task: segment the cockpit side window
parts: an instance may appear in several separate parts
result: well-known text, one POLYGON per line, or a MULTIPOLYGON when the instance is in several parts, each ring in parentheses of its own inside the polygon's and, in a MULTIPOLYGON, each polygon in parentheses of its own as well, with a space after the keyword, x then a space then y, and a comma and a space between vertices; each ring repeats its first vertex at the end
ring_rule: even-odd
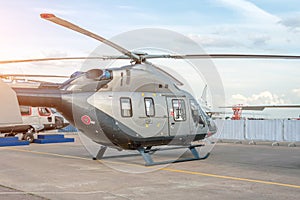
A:
POLYGON ((205 127, 205 117, 204 113, 201 109, 197 102, 195 100, 191 99, 190 100, 191 113, 194 123, 198 123, 204 125, 205 127))
POLYGON ((192 117, 194 122, 197 123, 199 122, 199 108, 197 104, 194 100, 191 99, 190 101, 191 113, 192 117))
POLYGON ((147 117, 153 117, 155 116, 155 112, 154 101, 152 98, 146 97, 145 99, 144 97, 145 108, 145 112, 147 117))
POLYGON ((131 99, 126 97, 122 97, 121 99, 120 97, 121 114, 122 117, 132 117, 133 113, 132 110, 132 106, 131 99))
POLYGON ((172 101, 173 113, 174 121, 185 121, 186 119, 186 113, 185 104, 184 100, 180 99, 173 99, 172 101))

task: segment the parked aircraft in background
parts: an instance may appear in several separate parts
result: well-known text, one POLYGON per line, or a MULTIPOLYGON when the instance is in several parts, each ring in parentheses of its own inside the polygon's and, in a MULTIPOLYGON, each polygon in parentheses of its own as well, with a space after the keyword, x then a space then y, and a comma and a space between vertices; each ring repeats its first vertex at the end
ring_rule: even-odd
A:
POLYGON ((300 108, 300 104, 290 104, 272 105, 250 105, 236 104, 238 105, 229 106, 219 107, 222 108, 230 108, 233 110, 233 114, 231 118, 233 120, 238 120, 242 119, 242 111, 245 110, 258 111, 262 111, 266 108, 300 108))
POLYGON ((27 141, 33 142, 34 138, 34 133, 49 130, 60 129, 70 124, 62 117, 62 116, 53 109, 45 107, 36 107, 24 106, 20 106, 20 110, 23 123, 9 124, 0 124, 0 133, 5 136, 14 136, 18 134, 23 134, 22 139, 27 141))
MULTIPOLYGON (((54 109, 46 107, 38 107, 24 106, 20 106, 19 110, 11 109, 7 109, 7 111, 3 111, 0 116, 0 133, 5 136, 14 136, 18 134, 23 134, 22 139, 27 141, 33 142, 34 138, 34 134, 39 132, 49 130, 60 129, 70 124, 54 109), (9 121, 9 115, 15 115, 21 113, 21 119, 14 121, 9 121)), ((36 75, 14 74, 1 74, 0 77, 1 81, 7 84, 12 88, 16 87, 29 88, 36 88, 41 83, 47 84, 47 82, 40 81, 34 80, 29 80, 32 78, 47 78, 47 75, 36 75)), ((65 76, 55 76, 58 78, 65 78, 65 76)), ((5 97, 2 95, 2 101, 5 101, 5 97)), ((1 91, 4 92, 6 88, 2 88, 1 91)), ((12 104, 12 101, 7 103, 12 104)), ((2 104, 5 102, 1 102, 2 104)))

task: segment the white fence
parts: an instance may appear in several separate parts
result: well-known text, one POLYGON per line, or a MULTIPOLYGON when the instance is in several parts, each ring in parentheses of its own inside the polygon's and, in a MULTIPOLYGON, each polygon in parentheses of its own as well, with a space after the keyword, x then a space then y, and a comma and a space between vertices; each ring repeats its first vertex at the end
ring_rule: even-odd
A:
POLYGON ((277 119, 275 120, 215 120, 218 128, 218 133, 213 137, 221 139, 242 140, 258 140, 262 141, 291 142, 300 142, 300 120, 281 120, 277 119))

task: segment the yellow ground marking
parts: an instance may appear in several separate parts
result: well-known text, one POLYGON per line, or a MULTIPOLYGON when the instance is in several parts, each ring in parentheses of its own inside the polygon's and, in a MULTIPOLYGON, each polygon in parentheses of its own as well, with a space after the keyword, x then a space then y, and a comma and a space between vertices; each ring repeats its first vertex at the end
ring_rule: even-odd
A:
MULTIPOLYGON (((184 170, 175 169, 171 168, 157 168, 157 170, 166 171, 170 172, 186 174, 193 175, 210 177, 230 180, 248 182, 257 183, 269 185, 273 185, 287 187, 300 189, 300 185, 288 184, 276 182, 266 181, 254 179, 243 178, 228 176, 213 174, 199 172, 184 170)), ((91 158, 85 158, 83 157, 66 155, 53 153, 43 152, 28 150, 20 149, 9 147, 5 147, 1 149, 4 149, 16 151, 44 155, 49 155, 66 158, 77 159, 86 160, 90 160, 91 162, 91 158)), ((98 162, 103 163, 109 163, 121 165, 126 165, 138 167, 145 167, 141 165, 128 163, 113 161, 101 160, 97 160, 98 162)), ((146 167, 148 168, 154 168, 158 166, 149 166, 151 167, 146 167)))
POLYGON ((22 149, 20 149, 8 147, 6 148, 2 148, 4 149, 16 151, 23 152, 31 153, 36 154, 45 155, 49 155, 59 157, 70 158, 75 159, 90 160, 91 160, 90 158, 86 158, 77 156, 73 156, 60 154, 53 153, 43 152, 28 150, 22 149))
POLYGON ((227 179, 231 180, 249 182, 258 183, 270 185, 274 185, 287 187, 296 188, 300 189, 300 185, 288 184, 281 183, 268 181, 259 180, 253 179, 243 178, 228 176, 219 175, 206 173, 190 171, 185 170, 181 170, 169 168, 164 168, 160 170, 162 170, 172 172, 188 174, 195 175, 211 177, 223 179, 227 179))

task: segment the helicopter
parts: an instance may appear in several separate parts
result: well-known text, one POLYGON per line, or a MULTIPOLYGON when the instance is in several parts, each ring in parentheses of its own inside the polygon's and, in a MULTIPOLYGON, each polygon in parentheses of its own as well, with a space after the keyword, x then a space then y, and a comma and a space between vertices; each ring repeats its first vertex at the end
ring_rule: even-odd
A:
POLYGON ((184 84, 168 72, 148 61, 149 59, 162 58, 184 59, 189 58, 204 59, 215 58, 254 58, 299 59, 300 56, 270 55, 211 54, 148 54, 144 52, 136 52, 128 50, 111 41, 58 17, 53 14, 44 13, 39 16, 44 19, 95 39, 111 47, 120 52, 122 56, 73 57, 59 58, 47 58, 23 60, 0 61, 0 64, 31 62, 54 60, 83 59, 98 59, 103 60, 116 59, 129 60, 130 64, 119 67, 104 69, 95 68, 87 71, 79 71, 72 74, 69 79, 62 83, 41 83, 35 88, 21 88, 14 87, 13 91, 7 87, 5 91, 10 92, 18 101, 20 105, 51 107, 55 108, 75 127, 93 141, 102 146, 97 154, 96 159, 102 159, 107 147, 123 150, 137 150, 143 158, 146 166, 161 164, 204 159, 208 157, 209 153, 201 157, 196 148, 203 144, 193 144, 194 141, 200 141, 211 136, 217 132, 216 124, 205 112, 192 94, 177 86, 184 84), (188 158, 180 158, 175 160, 156 162, 152 160, 152 153, 163 150, 155 147, 170 145, 170 148, 188 148, 194 157, 188 158))

